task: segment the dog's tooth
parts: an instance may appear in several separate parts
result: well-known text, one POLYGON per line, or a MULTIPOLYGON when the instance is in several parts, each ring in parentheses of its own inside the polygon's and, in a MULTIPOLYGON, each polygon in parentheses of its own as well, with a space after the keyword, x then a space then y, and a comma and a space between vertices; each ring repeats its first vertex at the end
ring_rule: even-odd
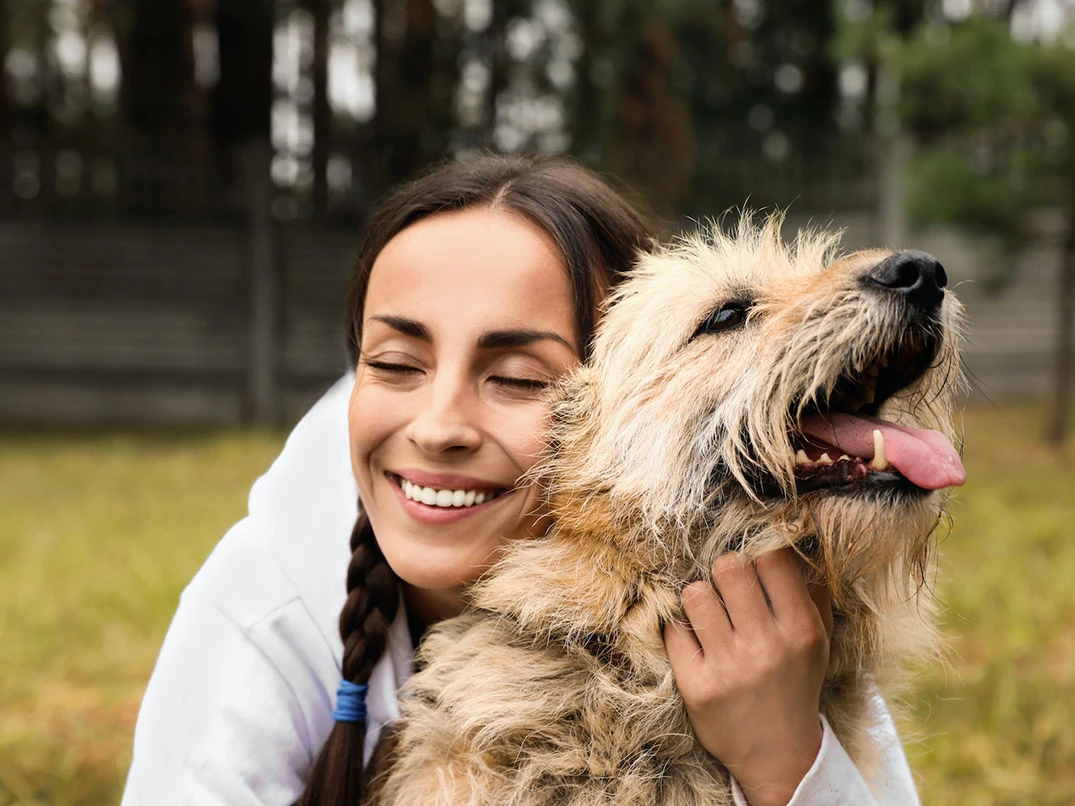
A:
POLYGON ((839 461, 843 461, 845 460, 849 461, 851 458, 850 456, 846 454, 842 454, 839 458, 838 462, 839 461))
POLYGON ((822 453, 818 461, 819 464, 833 464, 833 461, 827 453, 822 453))
POLYGON ((810 460, 804 449, 799 449, 796 454, 795 458, 796 460, 796 464, 809 464, 810 460))
POLYGON ((884 439, 883 433, 878 429, 873 430, 874 450, 874 456, 870 463, 871 467, 877 470, 886 470, 890 465, 885 452, 884 439))

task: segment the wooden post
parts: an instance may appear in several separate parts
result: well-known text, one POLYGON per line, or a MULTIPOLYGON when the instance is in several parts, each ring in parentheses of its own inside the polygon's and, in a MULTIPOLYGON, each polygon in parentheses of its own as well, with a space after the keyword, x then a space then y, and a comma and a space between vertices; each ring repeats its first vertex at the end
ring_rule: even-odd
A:
POLYGON ((249 298, 247 384, 247 411, 250 421, 261 424, 275 423, 280 411, 280 394, 278 377, 280 288, 274 245, 274 224, 271 210, 272 186, 270 175, 271 145, 266 142, 251 142, 239 148, 247 212, 247 245, 246 252, 249 298))
POLYGON ((907 173, 909 169, 911 150, 911 142, 908 136, 897 133, 879 137, 878 172, 878 236, 877 245, 891 248, 906 248, 908 233, 906 212, 907 198, 907 173))
POLYGON ((1049 443, 1055 446, 1061 446, 1067 438, 1075 363, 1075 203, 1065 211, 1066 230, 1062 243, 1062 252, 1058 293, 1058 315, 1056 343, 1056 361, 1052 410, 1046 436, 1049 443))

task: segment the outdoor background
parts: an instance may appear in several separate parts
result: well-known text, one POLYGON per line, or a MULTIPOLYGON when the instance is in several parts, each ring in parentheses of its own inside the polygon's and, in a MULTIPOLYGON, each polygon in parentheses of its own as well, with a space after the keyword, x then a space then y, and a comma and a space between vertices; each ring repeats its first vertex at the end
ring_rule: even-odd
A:
POLYGON ((1070 435, 1075 249, 1075 2, 1068 0, 37 0, 0 0, 0 806, 112 804, 120 797, 138 704, 180 591, 225 530, 244 513, 248 487, 278 453, 289 426, 345 368, 341 328, 344 286, 369 206, 386 189, 437 160, 484 150, 568 152, 608 175, 662 219, 668 232, 737 206, 789 208, 789 228, 810 222, 844 228, 847 247, 892 244, 937 254, 968 311, 964 428, 968 484, 952 497, 953 524, 939 535, 938 591, 949 651, 946 665, 923 669, 900 728, 926 804, 1075 804, 1075 452, 1070 435))

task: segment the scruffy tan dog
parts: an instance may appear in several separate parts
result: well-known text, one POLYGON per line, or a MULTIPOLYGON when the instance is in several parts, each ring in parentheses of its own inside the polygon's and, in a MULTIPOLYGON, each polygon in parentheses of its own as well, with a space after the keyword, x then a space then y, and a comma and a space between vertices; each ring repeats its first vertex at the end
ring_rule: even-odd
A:
POLYGON ((850 756, 867 771, 873 754, 868 704, 875 686, 886 689, 905 659, 919 657, 932 646, 927 568, 931 535, 944 515, 945 487, 963 482, 963 468, 952 442, 951 400, 959 376, 958 333, 961 314, 936 260, 922 252, 865 251, 834 261, 835 235, 802 233, 791 246, 781 242, 779 216, 757 225, 744 216, 734 237, 713 228, 644 258, 614 298, 599 331, 592 362, 569 377, 554 412, 550 454, 542 469, 555 521, 546 538, 516 544, 474 592, 475 609, 434 629, 421 648, 422 670, 407 684, 395 747, 372 787, 375 802, 403 806, 574 804, 731 804, 729 773, 696 742, 662 642, 662 624, 681 618, 680 592, 690 581, 707 577, 715 558, 730 549, 747 557, 791 545, 834 592, 835 623, 821 709, 850 756))

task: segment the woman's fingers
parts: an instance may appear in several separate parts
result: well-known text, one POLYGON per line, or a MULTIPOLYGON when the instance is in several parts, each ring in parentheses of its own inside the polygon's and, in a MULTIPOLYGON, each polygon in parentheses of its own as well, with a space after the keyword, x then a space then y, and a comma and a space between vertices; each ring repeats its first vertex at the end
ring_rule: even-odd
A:
POLYGON ((714 651, 722 642, 726 641, 732 630, 732 626, 725 608, 713 587, 703 581, 697 581, 687 586, 683 591, 682 600, 684 611, 689 623, 690 640, 695 644, 695 651, 700 648, 703 653, 714 651))
POLYGON ((734 639, 754 646, 767 640, 765 636, 774 629, 790 637, 793 643, 828 643, 832 633, 831 593, 824 584, 807 585, 798 557, 791 549, 780 549, 763 554, 754 562, 745 562, 735 553, 722 554, 713 565, 712 585, 702 581, 693 582, 683 590, 682 602, 687 624, 668 625, 665 632, 670 654, 680 659, 693 657, 697 660, 714 653, 726 656, 734 639))
POLYGON ((828 586, 822 582, 819 582, 808 585, 809 594, 820 614, 825 630, 827 638, 831 641, 833 630, 833 622, 832 593, 828 586))
POLYGON ((831 598, 827 586, 821 585, 808 586, 799 559, 792 549, 786 548, 765 553, 759 557, 756 563, 759 577, 767 592, 775 619, 784 628, 793 632, 816 632, 820 626, 824 630, 826 639, 831 636, 832 623, 831 598))
POLYGON ((737 631, 752 632, 765 629, 771 625, 772 617, 766 597, 766 592, 754 562, 745 562, 735 553, 726 553, 717 558, 713 567, 713 586, 723 602, 727 617, 733 629, 737 631))

